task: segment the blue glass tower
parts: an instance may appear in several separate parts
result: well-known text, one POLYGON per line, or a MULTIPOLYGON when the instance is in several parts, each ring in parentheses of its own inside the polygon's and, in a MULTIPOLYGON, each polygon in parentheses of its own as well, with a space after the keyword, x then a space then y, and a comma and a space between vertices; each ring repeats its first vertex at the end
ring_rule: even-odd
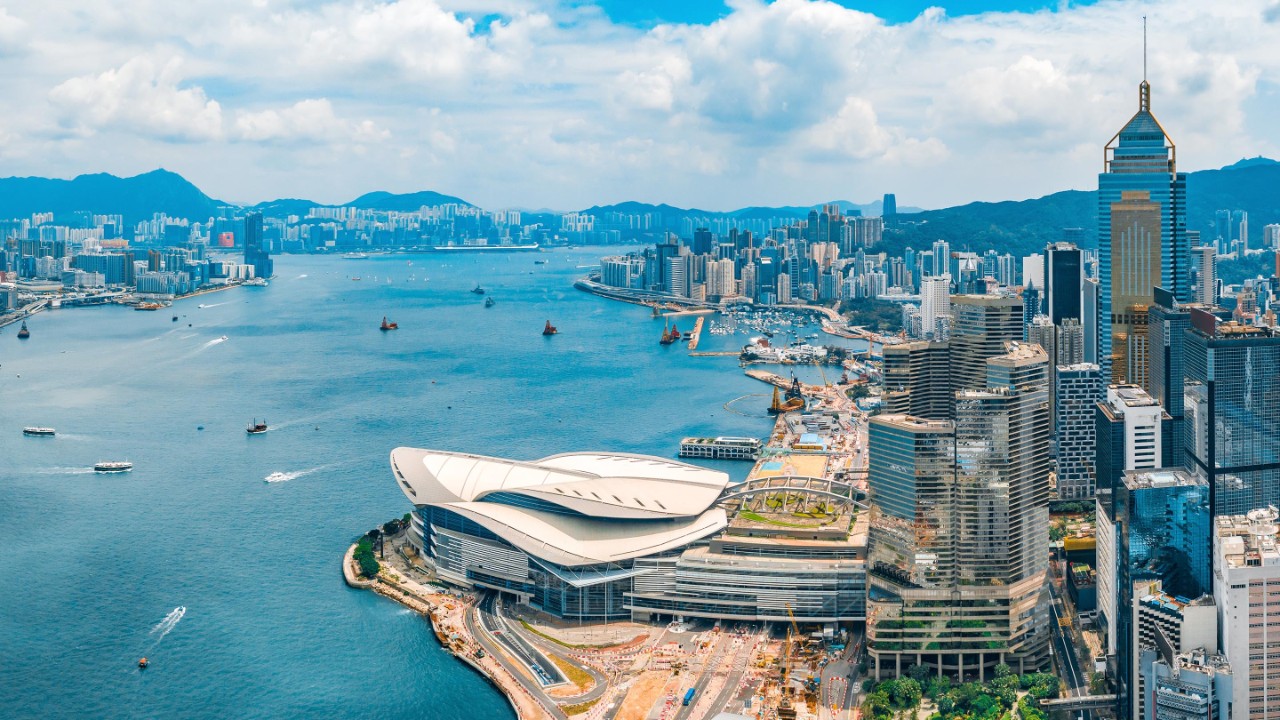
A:
MULTIPOLYGON (((1100 296, 1099 301, 1098 356, 1106 374, 1111 371, 1112 359, 1119 348, 1113 348, 1113 325, 1134 325, 1131 308, 1113 308, 1113 278, 1124 278, 1130 274, 1129 257, 1123 253, 1113 254, 1113 245, 1132 228, 1113 226, 1113 206, 1121 205, 1122 193, 1146 192, 1145 200, 1159 206, 1159 227, 1137 228, 1139 232, 1159 242, 1160 286, 1169 290, 1179 302, 1191 302, 1190 265, 1190 248, 1186 233, 1186 174, 1176 172, 1176 148, 1151 112, 1149 83, 1144 79, 1139 86, 1139 110, 1107 144, 1104 150, 1104 170, 1099 176, 1098 251, 1100 296)), ((1137 324, 1146 325, 1144 312, 1137 324)))

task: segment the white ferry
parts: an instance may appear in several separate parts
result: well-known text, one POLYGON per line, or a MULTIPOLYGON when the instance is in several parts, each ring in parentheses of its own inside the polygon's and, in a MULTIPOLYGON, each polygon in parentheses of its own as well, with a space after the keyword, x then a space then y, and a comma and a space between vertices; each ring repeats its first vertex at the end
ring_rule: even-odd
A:
POLYGON ((24 435, 33 436, 52 436, 56 434, 55 428, 45 427, 26 427, 22 430, 24 435))
POLYGON ((94 465, 95 472, 102 473, 115 473, 128 472, 132 470, 133 464, 127 461, 101 461, 94 465))
POLYGON ((761 442, 754 438, 721 436, 713 438, 690 437, 682 439, 679 453, 680 457, 696 458, 739 460, 756 460, 760 452, 761 442))

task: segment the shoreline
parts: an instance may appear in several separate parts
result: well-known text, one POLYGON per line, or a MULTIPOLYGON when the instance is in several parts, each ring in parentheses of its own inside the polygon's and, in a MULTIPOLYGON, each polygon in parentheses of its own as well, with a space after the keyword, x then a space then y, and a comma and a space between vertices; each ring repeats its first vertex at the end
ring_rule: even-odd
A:
POLYGON ((353 589, 370 590, 423 616, 427 619, 441 649, 480 675, 506 699, 518 720, 538 720, 555 717, 530 696, 520 692, 520 685, 490 654, 484 657, 497 667, 491 668, 484 661, 478 661, 469 654, 469 645, 477 644, 473 639, 464 637, 466 622, 459 619, 456 629, 448 620, 450 615, 461 610, 464 614, 470 607, 471 599, 454 596, 442 591, 434 592, 414 582, 401 577, 386 564, 375 579, 361 578, 356 571, 353 557, 356 546, 354 542, 344 553, 342 567, 345 583, 353 589))

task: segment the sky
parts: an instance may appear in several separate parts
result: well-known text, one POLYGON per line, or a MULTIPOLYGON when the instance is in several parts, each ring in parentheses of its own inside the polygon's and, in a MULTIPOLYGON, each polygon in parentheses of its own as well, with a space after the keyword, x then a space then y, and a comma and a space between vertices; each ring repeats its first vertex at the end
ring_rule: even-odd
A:
POLYGON ((180 173, 213 197, 240 204, 292 196, 339 204, 371 190, 437 190, 486 207, 569 210, 629 200, 720 210, 757 205, 808 205, 837 198, 866 203, 894 191, 901 206, 942 207, 978 200, 1022 199, 1070 188, 1095 188, 1105 143, 1135 111, 1142 72, 1142 17, 1147 15, 1153 110, 1177 145, 1181 171, 1221 167, 1246 156, 1280 157, 1280 0, 1099 0, 1095 2, 818 0, 173 0, 0 0, 0 175, 67 177, 94 172, 133 175, 160 167, 180 173))

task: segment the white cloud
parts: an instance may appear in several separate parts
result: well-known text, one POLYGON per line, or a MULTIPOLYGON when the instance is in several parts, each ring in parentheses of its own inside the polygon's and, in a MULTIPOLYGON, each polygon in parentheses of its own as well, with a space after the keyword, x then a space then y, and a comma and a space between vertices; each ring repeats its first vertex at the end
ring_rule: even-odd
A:
POLYGON ((376 187, 440 189, 488 205, 576 207, 628 198, 719 208, 843 197, 861 201, 895 190, 905 203, 929 206, 1032 195, 1094 184, 1102 145, 1136 108, 1143 13, 1151 19, 1150 71, 1156 113, 1178 144, 1180 165, 1187 169, 1223 165, 1245 155, 1280 153, 1278 132, 1280 55, 1275 52, 1276 0, 1117 0, 1050 11, 951 17, 936 7, 901 25, 819 0, 732 0, 724 17, 708 25, 661 25, 649 31, 611 23, 599 8, 565 0, 136 0, 114 5, 55 0, 7 0, 0 10, 0 104, 12 171, 50 175, 185 164, 193 181, 217 195, 241 197, 315 194, 339 201, 376 187), (315 153, 315 146, 350 148, 352 152, 315 153))
POLYGON ((102 127, 154 134, 158 139, 170 141, 214 140, 222 137, 222 116, 220 103, 208 98, 201 87, 181 87, 181 59, 172 58, 161 64, 146 56, 138 56, 117 67, 95 75, 86 75, 70 79, 53 88, 49 97, 67 123, 83 134, 91 134, 102 127))
POLYGON ((390 135, 388 131, 381 129, 371 120, 356 122, 345 121, 337 117, 329 100, 322 98, 303 100, 280 110, 271 109, 254 112, 241 111, 237 113, 232 136, 237 139, 255 142, 283 142, 320 143, 347 141, 363 142, 387 140, 390 135))

